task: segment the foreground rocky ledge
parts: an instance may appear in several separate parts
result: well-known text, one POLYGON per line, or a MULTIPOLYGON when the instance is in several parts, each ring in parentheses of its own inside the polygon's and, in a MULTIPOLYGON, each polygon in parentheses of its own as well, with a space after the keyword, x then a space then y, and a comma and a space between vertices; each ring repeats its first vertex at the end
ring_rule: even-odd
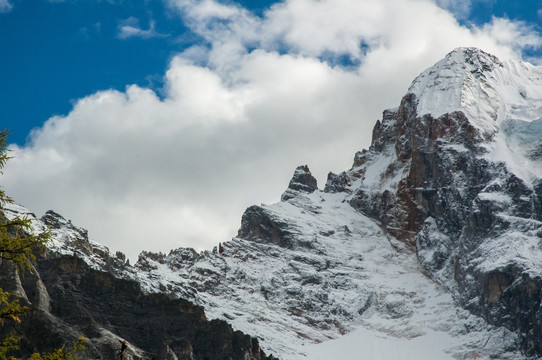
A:
MULTIPOLYGON (((20 277, 11 264, 4 262, 0 267, 1 274, 0 287, 21 295, 23 303, 31 309, 16 329, 22 336, 20 355, 27 356, 36 351, 50 351, 83 336, 88 340, 86 357, 109 359, 117 358, 122 342, 126 342, 125 359, 176 359, 180 360, 209 359, 244 359, 257 360, 274 359, 274 356, 266 356, 259 346, 258 340, 233 329, 229 324, 221 320, 207 320, 203 307, 182 299, 173 299, 164 294, 143 294, 137 282, 117 278, 109 273, 93 269, 77 256, 61 255, 40 258, 33 269, 20 277)), ((0 330, 4 334, 12 330, 5 326, 0 330)))

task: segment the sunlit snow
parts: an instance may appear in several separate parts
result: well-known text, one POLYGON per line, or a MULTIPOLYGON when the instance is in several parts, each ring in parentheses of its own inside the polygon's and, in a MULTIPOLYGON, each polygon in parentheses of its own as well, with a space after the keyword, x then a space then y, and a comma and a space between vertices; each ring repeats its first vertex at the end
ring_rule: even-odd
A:
POLYGON ((488 151, 487 158, 492 161, 505 163, 507 168, 527 184, 531 184, 534 179, 542 177, 542 167, 539 162, 529 158, 529 153, 532 149, 533 139, 538 146, 542 137, 542 128, 540 124, 542 117, 542 67, 514 60, 502 62, 496 58, 479 50, 459 48, 454 51, 430 68, 420 74, 413 82, 408 91, 416 95, 418 102, 417 111, 419 116, 430 114, 435 118, 447 113, 458 111, 464 112, 471 124, 478 128, 485 137, 492 140, 486 144, 488 151), (481 67, 487 71, 480 72, 481 67))

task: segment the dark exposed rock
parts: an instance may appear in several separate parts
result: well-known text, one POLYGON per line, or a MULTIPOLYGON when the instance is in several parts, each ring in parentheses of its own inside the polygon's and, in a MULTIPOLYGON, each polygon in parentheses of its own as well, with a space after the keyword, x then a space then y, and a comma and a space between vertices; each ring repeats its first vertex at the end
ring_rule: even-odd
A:
POLYGON ((351 184, 351 182, 349 178, 345 172, 339 174, 335 174, 329 171, 327 181, 325 186, 324 191, 329 193, 350 192, 349 188, 351 184))
POLYGON ((279 246, 288 248, 292 246, 292 241, 291 234, 288 230, 288 224, 279 221, 275 219, 261 207, 257 206, 250 206, 243 214, 241 222, 241 226, 238 232, 238 236, 245 239, 258 242, 266 242, 275 244, 279 246))
MULTIPOLYGON (((221 320, 207 321, 203 308, 182 299, 172 299, 166 294, 143 294, 138 283, 117 278, 111 274, 90 268, 84 261, 76 256, 60 256, 39 259, 36 265, 22 277, 16 276, 13 264, 2 263, 0 285, 3 289, 13 291, 21 295, 23 303, 31 308, 17 329, 22 335, 20 355, 27 356, 34 351, 50 351, 83 336, 88 340, 88 356, 114 359, 120 348, 120 341, 127 341, 126 355, 134 359, 251 359, 256 360, 271 359, 260 348, 257 340, 232 329, 230 325, 221 320)), ((10 329, 6 325, 1 331, 4 335, 10 329)))
POLYGON ((294 172, 292 179, 291 179, 287 190, 282 194, 281 199, 282 201, 286 201, 294 197, 297 192, 311 193, 317 190, 317 181, 312 175, 307 165, 298 166, 294 172))
POLYGON ((538 277, 532 277, 522 269, 512 265, 487 272, 474 272, 474 281, 467 279, 469 273, 461 270, 456 274, 463 292, 466 298, 470 297, 472 301, 466 301, 465 306, 474 313, 482 315, 490 324, 505 327, 512 330, 519 330, 521 334, 521 346, 527 356, 536 356, 540 354, 541 344, 541 328, 542 311, 541 307, 542 289, 542 280, 538 277))

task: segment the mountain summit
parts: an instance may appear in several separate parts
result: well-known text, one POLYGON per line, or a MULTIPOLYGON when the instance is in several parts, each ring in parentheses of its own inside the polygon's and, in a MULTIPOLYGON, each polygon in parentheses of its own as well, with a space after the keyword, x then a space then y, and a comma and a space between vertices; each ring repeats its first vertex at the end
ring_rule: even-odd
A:
MULTIPOLYGON (((458 48, 416 78, 397 108, 385 110, 374 128, 371 148, 356 153, 352 168, 339 174, 330 173, 322 191, 306 165, 297 168, 279 203, 249 207, 243 215, 238 236, 210 251, 198 253, 192 249, 178 248, 167 255, 143 252, 134 266, 127 265, 121 255, 111 256, 105 248, 89 241, 85 232, 51 212, 35 224, 51 225, 54 239, 47 257, 38 261, 36 274, 44 279, 40 292, 59 293, 58 281, 51 281, 52 265, 62 264, 64 284, 78 283, 68 279, 73 258, 91 268, 138 285, 147 296, 158 293, 174 301, 185 299, 196 304, 182 306, 198 316, 196 336, 163 333, 158 347, 148 338, 115 325, 114 318, 91 313, 83 320, 93 324, 92 330, 78 324, 76 315, 43 305, 47 296, 41 296, 40 305, 56 325, 68 322, 82 331, 92 344, 123 337, 134 350, 134 359, 198 359, 208 347, 225 357, 266 358, 261 348, 283 359, 375 358, 428 359, 520 359, 542 357, 542 166, 541 157, 542 69, 517 61, 504 61, 475 48, 458 48), (256 336, 257 340, 232 330, 223 322, 207 323, 200 307, 204 307, 206 316, 229 322, 234 329, 256 336), (211 345, 213 334, 222 334, 220 345, 211 345), (229 353, 219 353, 223 346, 229 353)), ((64 295, 77 290, 77 286, 63 286, 64 295)), ((23 208, 15 207, 3 211, 26 212, 23 208)), ((174 306, 161 297, 163 307, 174 306)))
POLYGON ((459 48, 416 78, 398 108, 385 111, 382 120, 376 124, 370 149, 356 154, 353 168, 339 175, 330 174, 326 190, 348 193, 347 201, 361 212, 380 222, 387 232, 406 243, 415 246, 419 264, 427 275, 450 289, 458 302, 473 313, 480 315, 490 323, 522 333, 522 348, 528 353, 541 353, 540 295, 542 255, 540 248, 542 209, 542 173, 540 123, 542 116, 542 84, 541 69, 525 63, 510 61, 504 63, 479 49, 459 48))
POLYGON ((407 91, 416 97, 416 111, 419 116, 428 114, 435 118, 458 111, 462 112, 485 140, 493 140, 487 147, 489 160, 505 163, 510 171, 527 182, 542 176, 542 170, 533 161, 532 156, 536 157, 542 149, 542 69, 527 63, 511 60, 502 62, 494 56, 475 48, 458 48, 451 52, 442 60, 418 76, 407 91))

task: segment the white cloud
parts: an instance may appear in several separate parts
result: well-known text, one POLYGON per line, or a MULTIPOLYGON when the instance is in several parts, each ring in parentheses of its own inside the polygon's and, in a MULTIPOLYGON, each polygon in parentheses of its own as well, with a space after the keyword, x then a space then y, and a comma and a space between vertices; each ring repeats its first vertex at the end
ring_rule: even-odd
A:
POLYGON ((527 24, 521 21, 514 21, 504 18, 497 18, 493 17, 491 22, 484 25, 481 29, 477 29, 477 32, 484 34, 495 40, 499 45, 508 47, 517 52, 527 48, 540 48, 542 45, 542 39, 539 34, 535 31, 533 26, 527 24))
POLYGON ((155 26, 155 22, 151 19, 149 23, 149 28, 145 30, 141 29, 139 25, 139 19, 131 17, 120 22, 118 26, 117 38, 121 39, 125 39, 132 38, 136 37, 145 39, 159 37, 164 37, 169 36, 166 34, 162 34, 156 31, 155 26))
POLYGON ((13 7, 13 4, 8 0, 0 0, 0 13, 6 13, 11 11, 13 7))
POLYGON ((384 108, 398 105, 402 96, 415 76, 457 46, 478 46, 503 58, 520 57, 522 47, 538 45, 540 38, 524 24, 498 19, 480 29, 468 29, 460 26, 451 14, 427 0, 292 0, 276 4, 260 18, 236 5, 223 5, 210 0, 168 1, 203 42, 173 57, 166 75, 166 86, 161 97, 151 90, 129 85, 125 92, 103 91, 79 100, 67 116, 51 118, 32 134, 32 143, 16 149, 3 177, 4 187, 17 201, 37 212, 52 208, 72 219, 75 223, 89 228, 91 236, 114 249, 121 249, 133 257, 142 249, 166 251, 177 246, 208 248, 235 235, 242 212, 249 205, 278 200, 296 166, 307 163, 322 185, 329 170, 337 172, 349 168, 355 151, 369 146, 372 127, 384 108), (344 55, 358 62, 359 66, 343 68, 334 60, 344 55))

